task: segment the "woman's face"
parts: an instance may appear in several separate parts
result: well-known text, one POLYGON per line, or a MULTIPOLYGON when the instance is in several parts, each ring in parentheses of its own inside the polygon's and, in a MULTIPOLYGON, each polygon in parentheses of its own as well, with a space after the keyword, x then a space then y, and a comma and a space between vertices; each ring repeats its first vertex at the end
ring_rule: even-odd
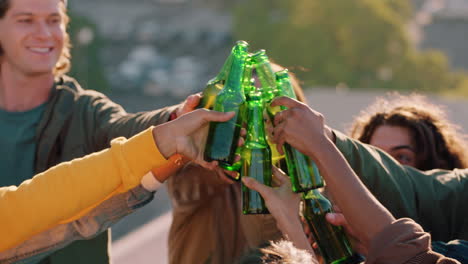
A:
POLYGON ((382 125, 377 127, 372 136, 369 143, 383 150, 389 154, 402 164, 410 166, 415 167, 417 166, 416 159, 416 147, 414 142, 412 138, 411 131, 406 127, 386 125, 382 125))

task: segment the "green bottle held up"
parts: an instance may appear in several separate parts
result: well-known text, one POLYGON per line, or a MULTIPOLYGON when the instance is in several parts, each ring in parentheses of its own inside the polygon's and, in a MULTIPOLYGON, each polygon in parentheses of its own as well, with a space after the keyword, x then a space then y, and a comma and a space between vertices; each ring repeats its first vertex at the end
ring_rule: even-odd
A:
MULTIPOLYGON (((272 68, 268 57, 266 54, 265 50, 260 50, 252 55, 252 59, 255 69, 256 75, 260 82, 262 90, 262 96, 266 107, 266 111, 271 121, 273 121, 273 117, 268 109, 271 101, 275 98, 276 83, 275 74, 272 68)), ((280 154, 277 150, 276 145, 267 136, 267 140, 269 145, 272 152, 272 162, 275 166, 279 167, 287 174, 288 172, 286 167, 285 156, 280 154)))
MULTIPOLYGON (((252 74, 252 67, 253 67, 252 63, 251 56, 249 55, 246 60, 246 64, 244 69, 242 85, 243 86, 244 94, 247 98, 248 94, 256 89, 256 88, 253 83, 252 74)), ((246 125, 245 121, 248 120, 246 114, 247 107, 243 107, 242 109, 241 116, 241 120, 243 120, 242 127, 245 127, 246 125)), ((241 168, 242 164, 242 160, 237 160, 232 166, 233 170, 237 171, 241 168)), ((241 156, 242 154, 242 146, 238 146, 236 149, 235 154, 237 156, 241 156)), ((238 175, 235 178, 231 176, 226 174, 226 176, 236 181, 240 181, 240 174, 236 174, 238 175)))
MULTIPOLYGON (((290 176, 292 188, 294 192, 305 192, 312 189, 323 187, 324 183, 322 178, 316 165, 310 158, 288 144, 286 142, 283 147, 289 176, 290 176)), ((276 73, 277 87, 277 91, 274 97, 285 96, 295 99, 297 99, 289 77, 288 70, 280 71, 276 73)), ((280 107, 270 107, 269 110, 273 116, 286 108, 280 107)))
POLYGON ((274 91, 276 88, 276 79, 275 74, 272 68, 268 57, 266 54, 265 50, 260 50, 253 54, 252 55, 252 59, 255 69, 257 76, 261 84, 263 100, 267 108, 269 104, 274 97, 274 91))
MULTIPOLYGON (((226 79, 229 74, 229 71, 232 65, 232 54, 230 54, 224 63, 220 71, 216 77, 208 81, 205 88, 202 92, 202 97, 199 104, 196 108, 201 108, 212 109, 217 95, 222 89, 226 83, 226 79)), ((248 49, 248 43, 244 41, 237 41, 236 45, 244 46, 248 49)))
POLYGON ((245 97, 242 84, 243 80, 245 66, 248 55, 247 51, 248 47, 242 42, 238 42, 234 47, 231 53, 232 59, 232 63, 224 86, 217 96, 214 105, 213 110, 221 112, 228 112, 232 111, 236 114, 233 118, 225 122, 212 122, 211 121, 204 155, 205 160, 210 161, 216 160, 222 168, 233 171, 237 169, 234 165, 235 154, 242 124, 242 114, 245 101, 245 97))
MULTIPOLYGON (((242 155, 241 177, 251 177, 263 184, 270 186, 272 181, 271 154, 270 148, 266 140, 264 127, 263 116, 264 105, 261 96, 260 92, 253 91, 248 94, 247 101, 247 118, 248 122, 247 129, 247 135, 246 142, 243 148, 242 155)), ((250 189, 242 184, 242 206, 243 214, 268 214, 269 212, 261 195, 256 191, 250 189)))
POLYGON ((315 189, 303 194, 303 200, 301 203, 301 216, 306 220, 307 224, 313 235, 317 243, 322 256, 327 264, 350 263, 355 263, 356 256, 354 254, 348 239, 345 234, 342 227, 335 226, 329 223, 325 218, 326 214, 332 212, 332 203, 320 193, 318 189, 315 189))

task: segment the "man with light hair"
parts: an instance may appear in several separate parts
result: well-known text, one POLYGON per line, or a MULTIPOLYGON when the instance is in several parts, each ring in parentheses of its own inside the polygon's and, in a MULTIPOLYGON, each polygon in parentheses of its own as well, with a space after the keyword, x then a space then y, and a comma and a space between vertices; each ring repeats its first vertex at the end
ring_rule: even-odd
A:
MULTIPOLYGON (((0 165, 0 186, 18 185, 24 181, 54 165, 101 150, 109 146, 111 139, 121 136, 130 137, 144 130, 150 126, 165 122, 188 106, 193 107, 188 103, 149 112, 129 114, 102 94, 81 88, 77 81, 65 75, 70 67, 70 38, 66 31, 69 20, 66 9, 66 2, 62 0, 0 0, 0 150, 1 154, 0 165)), ((127 192, 114 196, 76 221, 51 229, 36 236, 17 247, 0 253, 0 262, 14 262, 26 258, 29 263, 87 263, 109 263, 110 234, 108 227, 123 217, 152 200, 154 192, 150 187, 141 185, 127 192)))

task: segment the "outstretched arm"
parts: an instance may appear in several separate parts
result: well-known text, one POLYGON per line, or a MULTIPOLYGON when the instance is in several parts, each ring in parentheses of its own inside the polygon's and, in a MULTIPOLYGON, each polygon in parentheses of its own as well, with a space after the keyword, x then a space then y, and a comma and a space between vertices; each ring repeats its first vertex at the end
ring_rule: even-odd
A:
POLYGON ((201 165, 213 169, 217 167, 215 162, 207 163, 202 158, 204 143, 203 139, 207 133, 207 126, 210 121, 226 121, 233 117, 233 113, 222 113, 205 110, 199 110, 178 119, 155 128, 151 128, 127 140, 123 138, 115 139, 111 148, 88 156, 58 165, 24 182, 19 187, 13 186, 0 188, 0 211, 2 215, 0 219, 0 233, 5 234, 4 238, 0 242, 0 252, 18 244, 32 236, 56 225, 72 221, 80 217, 103 201, 116 194, 127 191, 139 184, 143 176, 155 166, 160 166, 166 163, 168 158, 174 154, 185 155, 201 165), (169 133, 174 130, 178 132, 169 133))

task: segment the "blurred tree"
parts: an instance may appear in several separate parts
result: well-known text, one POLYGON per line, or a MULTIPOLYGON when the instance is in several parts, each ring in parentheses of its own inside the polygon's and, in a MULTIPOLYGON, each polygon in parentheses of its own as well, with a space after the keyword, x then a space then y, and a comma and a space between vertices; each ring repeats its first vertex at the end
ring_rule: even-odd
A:
POLYGON ((102 40, 99 36, 96 25, 83 16, 80 16, 71 12, 70 15, 71 20, 68 31, 70 35, 72 45, 71 54, 72 57, 71 62, 72 67, 69 75, 77 79, 83 88, 104 91, 108 89, 108 83, 102 63, 100 59, 100 50, 104 45, 102 40))
POLYGON ((414 7, 413 9, 412 3, 414 3, 414 1, 404 0, 380 0, 383 2, 393 11, 395 15, 400 16, 405 22, 410 20, 412 18, 413 12, 414 7))
POLYGON ((329 0, 325 1, 315 0, 296 0, 292 5, 290 1, 276 0, 250 0, 240 2, 235 9, 234 32, 236 38, 250 41, 252 48, 265 48, 270 56, 281 64, 294 70, 295 66, 304 67, 306 71, 296 73, 308 86, 316 85, 333 86, 342 83, 352 88, 423 89, 432 91, 444 88, 453 88, 457 86, 453 74, 449 72, 447 60, 440 52, 419 52, 415 49, 407 36, 405 26, 411 17, 411 5, 405 0, 386 0, 382 1, 366 0, 329 0))

